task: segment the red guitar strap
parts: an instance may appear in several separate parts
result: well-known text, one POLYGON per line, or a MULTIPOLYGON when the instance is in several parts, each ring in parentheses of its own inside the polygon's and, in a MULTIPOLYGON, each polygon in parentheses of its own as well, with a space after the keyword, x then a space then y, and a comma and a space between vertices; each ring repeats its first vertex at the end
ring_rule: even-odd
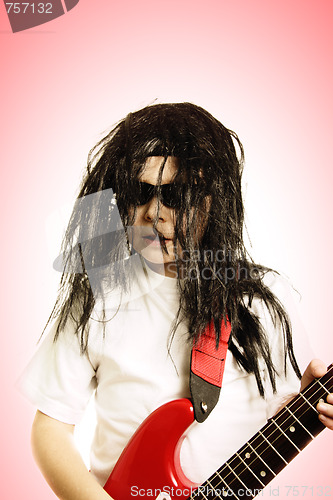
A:
POLYGON ((190 388, 194 410, 195 419, 199 422, 203 422, 211 412, 215 406, 219 398, 223 375, 231 328, 230 322, 222 320, 220 340, 218 348, 216 348, 216 342, 215 331, 213 321, 208 325, 197 343, 192 349, 190 380, 190 388))

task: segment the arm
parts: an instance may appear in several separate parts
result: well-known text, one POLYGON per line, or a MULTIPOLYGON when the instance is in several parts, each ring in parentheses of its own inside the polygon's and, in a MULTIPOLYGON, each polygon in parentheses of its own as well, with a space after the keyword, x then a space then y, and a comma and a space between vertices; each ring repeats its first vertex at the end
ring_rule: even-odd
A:
POLYGON ((57 496, 62 500, 109 500, 111 498, 88 471, 75 445, 73 436, 74 430, 74 425, 65 424, 42 413, 37 411, 32 429, 32 447, 34 456, 38 465, 50 486, 57 496))

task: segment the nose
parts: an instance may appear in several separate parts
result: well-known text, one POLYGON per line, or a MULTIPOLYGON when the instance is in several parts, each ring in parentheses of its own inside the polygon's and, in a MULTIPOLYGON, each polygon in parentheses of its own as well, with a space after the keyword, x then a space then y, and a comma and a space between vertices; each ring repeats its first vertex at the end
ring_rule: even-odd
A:
POLYGON ((155 195, 145 206, 145 212, 144 216, 147 221, 152 222, 162 222, 166 220, 166 214, 165 212, 167 209, 162 203, 158 201, 158 199, 155 195))

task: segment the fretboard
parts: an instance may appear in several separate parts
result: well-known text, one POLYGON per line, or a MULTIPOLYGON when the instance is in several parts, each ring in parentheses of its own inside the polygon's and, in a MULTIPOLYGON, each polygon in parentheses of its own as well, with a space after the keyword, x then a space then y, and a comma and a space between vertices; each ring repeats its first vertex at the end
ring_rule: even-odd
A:
POLYGON ((263 427, 195 492, 191 495, 190 499, 203 500, 224 498, 235 499, 253 498, 309 443, 326 427, 319 421, 316 406, 320 399, 325 399, 328 394, 333 391, 333 363, 323 377, 316 379, 291 401, 263 427))

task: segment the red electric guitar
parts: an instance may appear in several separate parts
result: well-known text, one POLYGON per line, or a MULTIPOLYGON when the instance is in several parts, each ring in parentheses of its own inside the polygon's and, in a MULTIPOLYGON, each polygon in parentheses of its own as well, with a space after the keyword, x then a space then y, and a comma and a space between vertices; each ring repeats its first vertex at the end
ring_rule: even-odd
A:
POLYGON ((183 473, 180 466, 179 453, 184 432, 194 420, 192 403, 187 399, 179 399, 166 404, 152 413, 142 424, 132 438, 120 457, 104 488, 116 500, 129 500, 136 496, 141 500, 151 500, 156 498, 161 491, 166 491, 159 498, 207 500, 229 497, 234 499, 253 498, 317 435, 326 427, 317 419, 318 413, 315 408, 320 399, 324 399, 333 389, 333 363, 324 376, 315 380, 280 411, 204 483, 200 486, 189 481, 183 473))

